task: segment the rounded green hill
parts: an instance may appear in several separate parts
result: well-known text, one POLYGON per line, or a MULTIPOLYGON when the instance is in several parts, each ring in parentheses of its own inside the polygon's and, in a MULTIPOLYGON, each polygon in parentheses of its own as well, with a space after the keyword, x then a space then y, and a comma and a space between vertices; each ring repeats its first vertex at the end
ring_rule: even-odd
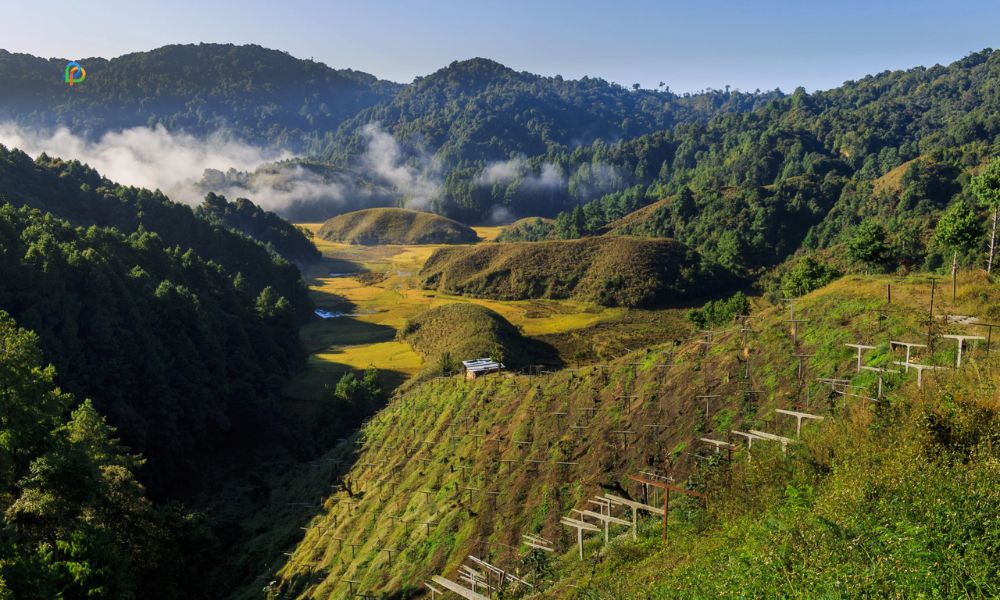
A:
POLYGON ((317 236, 327 241, 362 245, 381 245, 398 244, 405 245, 428 244, 463 244, 476 242, 478 238, 474 230, 456 221, 431 213, 399 208, 370 208, 338 215, 326 221, 317 232, 317 236))
POLYGON ((733 283, 733 277, 722 268, 708 262, 696 252, 674 240, 621 237, 598 237, 573 240, 503 243, 440 249, 432 254, 420 272, 425 287, 441 292, 502 300, 548 299, 573 299, 608 306, 643 307, 668 304, 708 294, 724 285, 733 283))
POLYGON ((408 320, 396 337, 408 343, 431 364, 439 364, 443 355, 448 354, 455 365, 465 360, 487 357, 498 358, 508 366, 514 368, 526 365, 528 360, 551 363, 555 357, 551 349, 537 341, 524 337, 516 327, 499 314, 478 304, 459 302, 432 308, 408 320))

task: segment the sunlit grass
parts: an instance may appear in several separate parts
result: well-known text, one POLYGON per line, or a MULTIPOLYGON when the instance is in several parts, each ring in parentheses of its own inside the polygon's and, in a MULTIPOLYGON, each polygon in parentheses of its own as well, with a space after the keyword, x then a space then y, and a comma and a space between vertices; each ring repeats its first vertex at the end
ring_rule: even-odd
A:
MULTIPOLYGON (((443 245, 409 245, 364 246, 335 243, 313 238, 324 257, 323 261, 306 269, 304 275, 318 307, 346 312, 344 317, 308 323, 301 331, 303 342, 311 353, 310 373, 302 376, 289 388, 294 392, 323 389, 319 383, 350 369, 362 369, 371 366, 410 375, 424 368, 421 359, 404 343, 393 340, 395 331, 403 327, 407 320, 427 309, 444 304, 465 302, 478 304, 497 312, 528 336, 540 336, 570 332, 622 319, 627 309, 601 307, 572 300, 543 300, 499 301, 441 294, 421 289, 417 273, 434 251, 443 245), (331 273, 366 273, 379 274, 372 280, 350 276, 331 276, 331 273), (325 363, 332 366, 327 369, 319 368, 325 363)), ((502 227, 477 227, 476 231, 484 241, 494 240, 502 227)), ((304 223, 300 226, 315 232, 320 227, 320 223, 304 223)))

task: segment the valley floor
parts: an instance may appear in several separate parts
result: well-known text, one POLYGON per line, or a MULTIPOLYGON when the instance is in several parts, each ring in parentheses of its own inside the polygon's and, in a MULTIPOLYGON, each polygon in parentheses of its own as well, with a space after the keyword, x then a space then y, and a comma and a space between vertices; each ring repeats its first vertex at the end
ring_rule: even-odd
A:
MULTIPOLYGON (((317 318, 302 328, 301 335, 310 356, 309 368, 286 387, 285 396, 302 400, 316 400, 344 372, 374 367, 382 372, 383 384, 392 390, 428 367, 407 343, 396 340, 396 334, 408 319, 429 308, 453 302, 473 302, 497 312, 520 329, 523 335, 539 339, 554 346, 565 364, 574 364, 582 360, 592 362, 621 356, 632 349, 686 336, 692 328, 683 318, 683 309, 642 310, 604 307, 568 300, 497 301, 449 295, 421 289, 417 275, 427 258, 441 245, 363 246, 332 243, 315 237, 314 242, 324 255, 322 261, 306 269, 305 274, 317 308, 344 315, 327 319, 317 318)), ((500 227, 475 227, 484 244, 498 236, 500 227)), ((315 232, 321 224, 301 224, 315 232)))

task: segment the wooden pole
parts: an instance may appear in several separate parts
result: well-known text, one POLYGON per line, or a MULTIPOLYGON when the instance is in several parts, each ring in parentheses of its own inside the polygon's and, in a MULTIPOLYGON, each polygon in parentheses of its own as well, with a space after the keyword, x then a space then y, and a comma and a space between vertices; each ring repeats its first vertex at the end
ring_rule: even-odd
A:
MULTIPOLYGON (((936 285, 936 278, 931 278, 932 286, 930 300, 928 323, 927 345, 930 348, 932 344, 933 312, 934 300, 936 285)), ((909 362, 909 357, 906 361, 909 362)))
POLYGON ((669 499, 670 489, 665 487, 664 504, 663 527, 662 537, 662 541, 666 542, 667 540, 668 512, 669 512, 669 499))

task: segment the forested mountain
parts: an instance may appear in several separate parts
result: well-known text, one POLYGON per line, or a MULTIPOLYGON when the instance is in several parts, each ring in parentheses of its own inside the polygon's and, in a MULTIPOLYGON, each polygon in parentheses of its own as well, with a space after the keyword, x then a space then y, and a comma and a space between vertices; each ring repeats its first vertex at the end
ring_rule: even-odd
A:
POLYGON ((302 149, 306 141, 319 132, 335 129, 343 120, 365 108, 392 96, 399 86, 353 70, 336 70, 312 60, 296 59, 286 53, 254 45, 202 44, 165 46, 148 52, 138 52, 114 58, 78 58, 88 71, 85 83, 69 91, 61 79, 66 59, 47 59, 0 50, 0 118, 38 127, 66 126, 79 135, 97 136, 113 129, 161 124, 171 131, 184 131, 201 135, 223 129, 254 143, 302 149))
POLYGON ((16 206, 30 206, 67 220, 78 226, 110 227, 125 233, 140 232, 155 232, 166 246, 192 250, 203 259, 220 264, 232 277, 239 273, 248 290, 258 293, 270 285, 290 303, 297 316, 310 314, 311 305, 297 268, 246 236, 230 230, 228 226, 198 217, 190 207, 171 201, 161 193, 138 188, 121 186, 103 177, 96 171, 76 161, 67 161, 42 155, 34 161, 25 153, 0 147, 0 199, 16 206))
MULTIPOLYGON (((533 229, 532 236, 569 238, 605 232, 609 224, 646 204, 670 196, 645 219, 630 226, 628 233, 676 237, 724 263, 751 269, 777 262, 801 246, 819 248, 842 242, 865 218, 880 216, 893 233, 886 242, 906 246, 907 261, 918 264, 935 259, 931 229, 944 209, 954 202, 972 204, 971 196, 963 185, 967 172, 998 151, 1000 125, 1000 54, 987 49, 949 65, 880 73, 829 91, 809 94, 802 90, 749 113, 721 115, 703 123, 692 123, 612 145, 597 143, 568 152, 551 153, 535 160, 567 173, 596 164, 607 164, 637 184, 560 214, 547 233, 533 229), (882 178, 896 168, 896 176, 882 178)), ((510 187, 493 187, 488 197, 454 197, 453 201, 483 207, 510 196, 510 187)))
POLYGON ((456 62, 405 87, 393 98, 366 109, 346 122, 329 141, 326 156, 339 162, 364 151, 362 131, 366 124, 378 123, 405 145, 430 151, 450 166, 508 159, 515 155, 534 155, 589 144, 595 141, 613 142, 726 112, 744 112, 782 95, 778 92, 758 94, 725 90, 679 96, 668 91, 630 90, 597 78, 574 80, 518 72, 491 60, 479 58, 456 62))
POLYGON ((8 204, 0 206, 0 305, 22 325, 37 333, 46 357, 58 368, 60 386, 82 398, 89 398, 120 432, 128 447, 149 457, 144 478, 161 493, 189 476, 201 453, 256 433, 271 417, 277 389, 304 357, 298 343, 293 306, 272 287, 252 292, 241 275, 230 276, 220 265, 201 258, 194 250, 170 245, 156 234, 147 231, 125 234, 110 228, 75 228, 54 217, 26 207, 19 210, 8 204))
POLYGON ((41 156, 36 163, 21 152, 0 149, 0 197, 10 202, 2 206, 0 305, 22 325, 38 333, 46 357, 58 368, 61 387, 83 398, 89 398, 120 432, 126 445, 150 458, 143 477, 160 492, 167 489, 192 468, 201 453, 257 431, 268 421, 278 388, 303 359, 296 332, 298 321, 311 307, 297 269, 250 238, 197 217, 191 209, 145 190, 119 186, 75 162, 64 162, 41 156))

